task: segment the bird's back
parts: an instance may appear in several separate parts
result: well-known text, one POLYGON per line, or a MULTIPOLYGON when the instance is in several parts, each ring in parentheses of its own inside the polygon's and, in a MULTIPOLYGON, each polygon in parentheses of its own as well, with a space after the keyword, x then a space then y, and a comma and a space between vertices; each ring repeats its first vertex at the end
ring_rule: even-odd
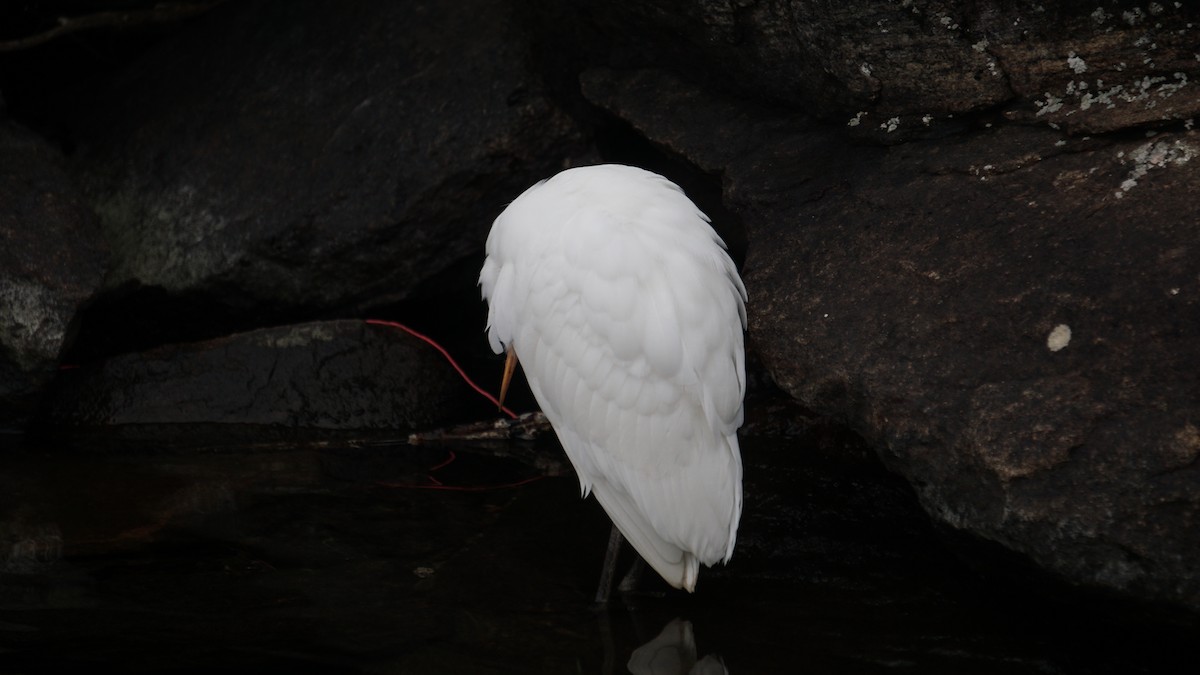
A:
POLYGON ((578 472, 584 494, 593 492, 626 538, 670 584, 693 590, 699 565, 729 560, 741 511, 741 464, 736 432, 741 423, 745 387, 743 341, 745 293, 734 266, 706 218, 676 186, 656 174, 625 166, 604 165, 567 170, 521 194, 497 219, 487 242, 487 258, 479 281, 489 305, 489 337, 496 352, 513 345, 533 391, 578 472))

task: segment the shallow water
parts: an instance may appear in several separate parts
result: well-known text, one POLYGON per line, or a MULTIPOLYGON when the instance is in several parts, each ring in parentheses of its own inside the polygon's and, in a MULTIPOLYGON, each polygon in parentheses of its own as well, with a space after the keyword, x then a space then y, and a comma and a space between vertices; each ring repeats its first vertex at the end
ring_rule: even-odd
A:
POLYGON ((595 500, 580 501, 576 481, 554 444, 480 447, 347 442, 171 449, 145 442, 96 451, 5 449, 0 459, 0 673, 34 673, 113 664, 128 672, 261 672, 266 668, 320 673, 876 673, 1095 673, 1164 672, 1178 643, 1155 632, 1135 635, 1061 602, 1041 605, 970 571, 929 528, 907 489, 881 472, 872 473, 829 438, 745 439, 746 505, 737 551, 730 565, 704 571, 693 597, 665 588, 657 578, 604 613, 590 606, 609 528, 595 500))

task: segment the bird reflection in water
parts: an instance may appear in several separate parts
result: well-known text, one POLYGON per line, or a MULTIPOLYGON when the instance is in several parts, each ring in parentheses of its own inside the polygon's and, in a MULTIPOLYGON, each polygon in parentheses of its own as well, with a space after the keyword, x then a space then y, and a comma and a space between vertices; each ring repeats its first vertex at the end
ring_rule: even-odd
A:
POLYGON ((677 618, 667 624, 658 636, 634 650, 627 664, 628 671, 634 675, 725 675, 729 672, 720 658, 714 655, 709 655, 697 661, 697 652, 691 622, 677 618))

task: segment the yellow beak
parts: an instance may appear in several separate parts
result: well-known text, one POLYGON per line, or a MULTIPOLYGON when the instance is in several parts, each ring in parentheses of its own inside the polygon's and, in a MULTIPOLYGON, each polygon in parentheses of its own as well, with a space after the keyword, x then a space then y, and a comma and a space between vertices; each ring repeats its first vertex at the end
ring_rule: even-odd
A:
POLYGON ((507 354, 501 386, 498 402, 500 407, 502 408, 517 361, 517 357, 513 348, 510 345, 507 350, 507 354))

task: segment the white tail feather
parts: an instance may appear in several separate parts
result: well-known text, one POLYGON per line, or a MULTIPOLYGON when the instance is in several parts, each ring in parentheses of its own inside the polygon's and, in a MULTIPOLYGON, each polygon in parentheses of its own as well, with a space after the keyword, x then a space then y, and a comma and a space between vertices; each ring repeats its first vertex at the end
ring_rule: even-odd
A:
POLYGON ((592 485, 593 493, 621 533, 643 559, 672 586, 694 592, 698 575, 699 563, 695 556, 664 540, 642 516, 629 497, 601 478, 592 485))

